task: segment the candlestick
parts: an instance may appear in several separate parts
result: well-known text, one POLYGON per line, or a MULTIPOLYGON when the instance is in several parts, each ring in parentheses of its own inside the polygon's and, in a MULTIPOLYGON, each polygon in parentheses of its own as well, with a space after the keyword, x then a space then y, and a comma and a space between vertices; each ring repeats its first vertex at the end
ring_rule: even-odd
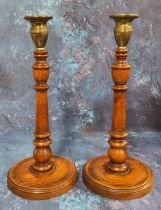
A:
POLYGON ((109 132, 110 136, 111 136, 108 142, 110 146, 108 154, 98 157, 96 157, 88 161, 84 167, 83 176, 84 181, 88 188, 94 192, 105 197, 116 199, 132 199, 140 197, 145 195, 152 190, 153 182, 153 174, 151 169, 145 164, 140 161, 128 156, 126 147, 128 143, 127 140, 128 133, 126 129, 126 92, 127 88, 126 84, 129 78, 130 72, 130 65, 128 64, 126 59, 127 55, 127 45, 130 39, 133 30, 132 25, 132 20, 139 17, 137 14, 117 14, 109 16, 116 21, 116 25, 114 29, 114 34, 116 42, 118 46, 116 53, 116 64, 112 64, 112 76, 114 83, 113 89, 114 91, 113 107, 112 122, 112 128, 109 132))
POLYGON ((63 157, 57 155, 53 155, 50 146, 51 142, 48 118, 48 101, 47 92, 48 88, 47 81, 49 77, 49 71, 50 67, 46 61, 48 54, 45 48, 46 43, 48 38, 48 34, 47 21, 53 18, 50 16, 26 16, 25 19, 29 21, 32 25, 31 30, 31 36, 36 48, 34 52, 34 56, 36 61, 33 67, 33 75, 36 82, 35 88, 36 92, 36 115, 35 138, 34 142, 35 148, 33 153, 33 157, 27 158, 17 163, 9 170, 8 175, 8 187, 16 194, 24 198, 31 199, 46 199, 58 196, 70 190, 75 184, 77 180, 77 171, 75 165, 69 160, 63 157))

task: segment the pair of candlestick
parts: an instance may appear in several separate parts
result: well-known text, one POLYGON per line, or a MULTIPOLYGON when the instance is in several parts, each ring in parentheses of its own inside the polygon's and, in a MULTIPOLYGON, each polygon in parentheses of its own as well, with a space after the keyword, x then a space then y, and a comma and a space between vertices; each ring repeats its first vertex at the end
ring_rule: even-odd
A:
MULTIPOLYGON (((87 187, 92 191, 104 197, 115 199, 134 199, 145 195, 151 191, 153 184, 153 174, 151 169, 145 164, 140 161, 130 157, 128 155, 126 147, 128 143, 126 139, 128 135, 126 128, 126 92, 127 88, 126 84, 129 78, 130 66, 126 61, 127 53, 127 45, 130 39, 132 32, 132 20, 139 17, 137 14, 117 14, 109 16, 116 21, 116 25, 114 29, 114 35, 118 47, 116 51, 116 63, 112 65, 112 75, 114 83, 113 89, 114 91, 114 95, 112 121, 112 128, 109 132, 110 136, 111 136, 108 142, 110 146, 108 154, 89 160, 84 167, 83 174, 83 180, 87 187)), ((35 88, 36 92, 36 119, 35 138, 34 142, 35 148, 33 154, 33 156, 23 160, 14 165, 8 172, 8 185, 12 192, 24 198, 31 199, 47 199, 58 196, 70 190, 77 183, 77 170, 74 164, 69 160, 61 156, 53 155, 50 146, 51 142, 48 118, 48 102, 47 93, 48 87, 47 82, 49 75, 49 70, 50 66, 46 63, 48 53, 45 49, 45 45, 47 41, 48 35, 47 21, 53 18, 52 17, 44 16, 26 16, 25 19, 31 22, 31 36, 36 48, 34 55, 36 61, 33 67, 33 75, 36 82, 35 88)))

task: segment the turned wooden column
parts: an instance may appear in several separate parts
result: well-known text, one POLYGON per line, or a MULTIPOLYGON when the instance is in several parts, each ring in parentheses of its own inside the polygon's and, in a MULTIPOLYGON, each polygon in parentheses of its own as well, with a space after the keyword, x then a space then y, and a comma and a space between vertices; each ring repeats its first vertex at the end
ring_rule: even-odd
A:
POLYGON ((108 156, 110 160, 107 165, 107 169, 114 173, 123 173, 128 172, 129 168, 126 161, 128 156, 126 147, 128 143, 126 139, 128 135, 128 133, 126 130, 126 92, 127 88, 126 84, 129 78, 130 71, 130 67, 126 60, 127 54, 127 48, 121 48, 123 47, 116 49, 116 60, 117 58, 116 64, 112 64, 112 77, 115 84, 113 87, 114 93, 113 105, 112 124, 112 128, 109 132, 109 133, 111 137, 108 142, 110 146, 109 150, 108 151, 108 156))
POLYGON ((153 174, 151 169, 145 164, 140 161, 128 156, 127 149, 127 139, 128 133, 126 129, 126 92, 128 88, 126 84, 129 78, 130 72, 130 66, 127 62, 127 45, 130 39, 133 30, 132 25, 132 20, 139 17, 137 14, 117 14, 109 16, 116 21, 116 25, 114 29, 114 34, 116 42, 118 46, 116 52, 116 63, 112 65, 112 76, 114 83, 113 89, 114 91, 113 107, 112 118, 112 127, 109 133, 111 137, 108 142, 110 146, 108 154, 101 156, 93 158, 87 162, 84 167, 83 174, 83 178, 84 182, 89 189, 94 192, 100 195, 108 198, 117 199, 133 199, 138 198, 145 195, 151 191, 153 186, 153 174))
POLYGON ((53 18, 50 16, 27 16, 24 18, 31 23, 31 31, 30 29, 31 36, 36 48, 34 52, 35 62, 33 66, 33 74, 36 84, 35 83, 36 97, 36 113, 35 130, 34 135, 35 137, 34 142, 35 148, 33 153, 33 157, 27 158, 17 163, 9 170, 8 175, 8 186, 12 192, 24 198, 31 199, 47 199, 58 196, 70 190, 75 184, 77 180, 77 171, 75 165, 69 160, 63 157, 57 155, 53 155, 50 146, 51 142, 50 135, 48 115, 48 100, 47 91, 49 87, 47 83, 49 76, 49 71, 50 67, 46 61, 48 53, 45 47, 48 37, 47 21, 53 18))
POLYGON ((48 101, 47 92, 48 88, 47 81, 49 77, 49 70, 50 66, 46 63, 46 59, 48 55, 47 51, 45 49, 39 50, 39 49, 34 52, 34 56, 36 61, 34 65, 33 66, 33 75, 36 82, 35 88, 36 92, 36 119, 35 138, 34 142, 35 148, 33 155, 35 162, 32 166, 32 170, 36 172, 44 172, 52 169, 53 167, 53 163, 51 160, 52 152, 50 146, 51 142, 50 135, 48 117, 48 101))

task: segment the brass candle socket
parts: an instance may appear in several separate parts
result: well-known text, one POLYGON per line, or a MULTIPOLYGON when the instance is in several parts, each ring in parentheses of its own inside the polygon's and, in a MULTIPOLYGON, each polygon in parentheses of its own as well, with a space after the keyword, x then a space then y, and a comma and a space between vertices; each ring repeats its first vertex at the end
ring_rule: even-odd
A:
POLYGON ((47 21, 53 18, 52 16, 26 16, 23 18, 31 23, 31 28, 30 33, 33 41, 36 47, 36 48, 40 49, 44 49, 48 38, 48 32, 47 21))
POLYGON ((137 14, 113 14, 115 15, 110 15, 110 18, 112 18, 116 21, 116 25, 114 29, 114 35, 116 42, 118 46, 118 48, 122 48, 127 47, 127 45, 131 37, 132 31, 133 31, 132 22, 133 20, 139 17, 139 15, 137 14))

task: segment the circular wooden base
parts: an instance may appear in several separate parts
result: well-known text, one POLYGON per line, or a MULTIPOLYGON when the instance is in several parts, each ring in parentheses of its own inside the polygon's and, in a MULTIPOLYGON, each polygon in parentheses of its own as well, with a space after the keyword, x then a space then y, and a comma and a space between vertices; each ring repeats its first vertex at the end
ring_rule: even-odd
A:
POLYGON ((101 195, 101 196, 113 199, 124 200, 134 199, 137 198, 141 197, 145 195, 151 191, 153 186, 153 174, 151 169, 146 165, 138 160, 129 157, 127 161, 127 165, 128 164, 130 169, 129 172, 123 175, 119 174, 114 174, 107 171, 105 166, 109 160, 106 154, 105 156, 96 157, 88 161, 84 167, 83 176, 83 178, 84 182, 89 189, 97 194, 101 195))
POLYGON ((8 186, 11 190, 14 193, 21 197, 28 199, 36 200, 43 199, 47 199, 55 197, 67 192, 68 191, 74 186, 77 180, 77 171, 75 166, 71 161, 64 158, 65 157, 57 156, 52 156, 51 162, 53 160, 55 168, 52 171, 39 174, 33 173, 30 169, 31 165, 34 163, 34 159, 31 157, 23 160, 19 162, 10 169, 8 173, 8 186))

